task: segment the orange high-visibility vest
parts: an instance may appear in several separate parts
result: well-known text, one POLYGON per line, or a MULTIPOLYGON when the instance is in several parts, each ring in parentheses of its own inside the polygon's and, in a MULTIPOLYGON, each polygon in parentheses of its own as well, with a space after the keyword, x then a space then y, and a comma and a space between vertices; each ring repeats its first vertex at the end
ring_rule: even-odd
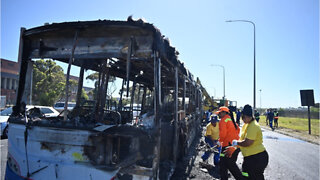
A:
POLYGON ((228 115, 226 115, 220 120, 219 125, 219 134, 220 138, 219 140, 221 143, 223 148, 224 147, 229 146, 231 145, 233 140, 237 140, 239 139, 239 135, 240 129, 236 123, 237 130, 235 127, 233 122, 232 121, 231 117, 228 115))

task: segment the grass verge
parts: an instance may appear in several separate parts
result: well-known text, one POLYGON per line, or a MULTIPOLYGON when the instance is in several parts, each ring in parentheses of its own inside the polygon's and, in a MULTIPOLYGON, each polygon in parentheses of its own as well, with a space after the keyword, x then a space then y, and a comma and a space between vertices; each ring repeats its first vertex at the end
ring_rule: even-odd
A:
MULTIPOLYGON (((279 116, 278 124, 279 128, 287 128, 303 132, 308 133, 308 119, 302 118, 281 117, 280 117, 279 116)), ((318 119, 311 119, 311 134, 314 135, 319 136, 319 124, 320 120, 318 119)), ((266 120, 265 116, 261 116, 261 118, 259 124, 264 126, 268 126, 266 124, 265 118, 266 120)))
MULTIPOLYGON (((302 118, 301 118, 280 117, 279 118, 279 126, 275 131, 289 136, 319 145, 320 144, 319 131, 319 119, 311 119, 311 135, 309 135, 308 130, 308 119, 302 118)), ((270 127, 266 125, 265 116, 261 116, 261 118, 259 122, 260 125, 265 128, 270 129, 270 127)))

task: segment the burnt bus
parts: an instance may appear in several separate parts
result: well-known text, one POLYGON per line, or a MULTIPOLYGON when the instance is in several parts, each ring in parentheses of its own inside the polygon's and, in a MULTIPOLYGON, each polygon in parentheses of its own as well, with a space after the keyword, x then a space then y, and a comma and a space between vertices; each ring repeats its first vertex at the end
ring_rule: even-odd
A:
POLYGON ((160 32, 156 27, 141 20, 134 21, 130 18, 126 21, 113 21, 107 20, 55 23, 29 29, 21 28, 19 52, 19 60, 21 64, 17 100, 12 114, 9 119, 8 148, 8 157, 5 177, 9 180, 16 179, 78 179, 169 179, 174 171, 177 161, 186 154, 200 127, 202 111, 202 94, 199 84, 195 81, 193 76, 178 58, 178 52, 160 32), (65 105, 64 110, 58 117, 47 118, 35 113, 26 113, 25 107, 31 92, 33 62, 38 59, 49 59, 65 63, 68 68, 66 79, 65 105), (87 69, 99 74, 96 93, 92 100, 85 102, 80 98, 83 85, 84 73, 87 69), (76 67, 79 71, 79 77, 76 104, 71 112, 67 111, 70 69, 76 67), (122 81, 119 100, 110 109, 107 96, 108 85, 110 77, 116 77, 122 81), (130 105, 124 106, 123 99, 130 100, 130 105), (134 118, 133 111, 139 111, 139 115, 134 118))

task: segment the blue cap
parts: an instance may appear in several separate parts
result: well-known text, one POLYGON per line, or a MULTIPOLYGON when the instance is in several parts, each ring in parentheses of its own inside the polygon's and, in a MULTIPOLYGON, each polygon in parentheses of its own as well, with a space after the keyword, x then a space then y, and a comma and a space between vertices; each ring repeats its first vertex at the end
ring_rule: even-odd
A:
POLYGON ((210 120, 212 123, 217 122, 219 122, 217 115, 212 115, 210 120))

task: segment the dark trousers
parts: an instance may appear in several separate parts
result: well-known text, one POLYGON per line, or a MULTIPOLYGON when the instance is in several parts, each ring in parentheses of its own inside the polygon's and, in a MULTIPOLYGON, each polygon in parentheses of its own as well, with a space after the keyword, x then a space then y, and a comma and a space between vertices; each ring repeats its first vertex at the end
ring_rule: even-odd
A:
POLYGON ((278 118, 274 118, 274 127, 278 128, 278 118))
MULTIPOLYGON (((229 158, 225 156, 221 156, 220 159, 220 164, 219 162, 220 168, 220 176, 221 180, 227 180, 228 178, 228 170, 230 171, 236 180, 241 180, 245 178, 242 175, 242 173, 236 163, 238 155, 240 151, 240 148, 237 148, 233 154, 231 158, 229 158)), ((224 151, 226 147, 224 147, 222 148, 222 152, 224 155, 223 151, 224 151)))
POLYGON ((263 176, 264 171, 268 164, 269 159, 268 154, 266 151, 260 153, 246 157, 244 157, 244 159, 242 167, 242 171, 248 173, 248 175, 247 179, 254 180, 264 180, 264 174, 263 176))
POLYGON ((272 130, 273 128, 273 119, 270 119, 269 117, 269 125, 272 130))

